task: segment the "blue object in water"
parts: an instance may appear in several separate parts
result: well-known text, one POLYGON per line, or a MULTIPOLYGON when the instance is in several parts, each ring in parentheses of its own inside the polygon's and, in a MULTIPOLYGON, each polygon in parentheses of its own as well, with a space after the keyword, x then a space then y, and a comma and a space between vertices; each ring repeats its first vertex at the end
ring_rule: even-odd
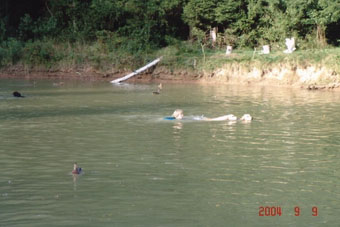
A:
POLYGON ((166 117, 164 117, 164 120, 175 120, 177 118, 170 116, 166 117))

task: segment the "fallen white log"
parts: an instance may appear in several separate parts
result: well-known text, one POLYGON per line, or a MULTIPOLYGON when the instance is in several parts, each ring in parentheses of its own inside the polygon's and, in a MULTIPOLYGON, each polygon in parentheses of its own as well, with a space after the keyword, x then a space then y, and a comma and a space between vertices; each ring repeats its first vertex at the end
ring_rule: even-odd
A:
POLYGON ((132 77, 138 74, 151 67, 155 65, 160 61, 162 57, 158 58, 151 62, 139 69, 125 76, 111 81, 111 83, 119 83, 132 77))

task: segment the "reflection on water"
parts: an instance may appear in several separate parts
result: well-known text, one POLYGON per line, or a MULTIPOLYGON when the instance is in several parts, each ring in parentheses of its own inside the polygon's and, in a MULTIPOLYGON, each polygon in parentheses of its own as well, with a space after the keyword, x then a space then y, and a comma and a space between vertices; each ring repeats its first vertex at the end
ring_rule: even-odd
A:
POLYGON ((248 86, 220 86, 163 84, 162 95, 152 95, 155 85, 127 85, 115 86, 105 83, 66 82, 61 86, 53 86, 53 82, 45 80, 33 82, 21 80, 0 80, 0 226, 140 226, 307 226, 334 225, 340 221, 336 211, 340 209, 339 177, 340 121, 338 117, 340 94, 336 92, 314 92, 297 89, 248 86), (215 117, 227 114, 233 114, 239 117, 246 113, 250 114, 255 118, 251 123, 233 122, 211 122, 192 120, 197 116, 215 117), (259 217, 259 206, 281 206, 283 215, 275 217, 259 217), (167 116, 180 107, 189 120, 177 121, 167 121, 162 118, 167 116), (81 176, 69 174, 75 161, 81 164, 86 172, 81 176), (18 90, 28 97, 17 100, 11 96, 12 90, 18 90), (301 207, 301 214, 298 218, 294 214, 294 206, 301 207), (312 209, 316 206, 319 212, 318 217, 312 217, 312 209))

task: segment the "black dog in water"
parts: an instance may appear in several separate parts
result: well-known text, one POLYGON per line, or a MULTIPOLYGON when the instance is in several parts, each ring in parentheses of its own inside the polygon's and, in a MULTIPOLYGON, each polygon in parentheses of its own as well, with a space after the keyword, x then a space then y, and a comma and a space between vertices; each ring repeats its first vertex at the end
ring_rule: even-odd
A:
POLYGON ((13 94, 14 97, 21 97, 22 98, 26 96, 22 96, 21 93, 17 92, 19 91, 14 91, 13 94))

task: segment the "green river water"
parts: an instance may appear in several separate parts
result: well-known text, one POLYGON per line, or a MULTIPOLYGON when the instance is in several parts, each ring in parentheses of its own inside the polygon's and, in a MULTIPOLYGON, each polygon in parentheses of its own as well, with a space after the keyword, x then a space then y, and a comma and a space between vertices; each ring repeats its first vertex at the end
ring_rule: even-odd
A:
POLYGON ((157 84, 120 85, 116 86, 106 82, 67 81, 63 86, 53 86, 53 80, 27 80, 1 79, 0 84, 0 226, 149 226, 338 226, 340 222, 340 92, 316 92, 297 89, 226 85, 164 84, 160 95, 153 95, 152 91, 156 90, 157 84), (195 116, 215 117, 227 114, 233 114, 239 117, 247 112, 255 118, 251 123, 209 122, 193 120, 195 116), (180 121, 162 120, 178 108, 182 108, 187 119, 180 121), (74 177, 71 173, 75 161, 84 169, 83 174, 74 177), (19 90, 26 98, 13 98, 11 92, 19 90))

